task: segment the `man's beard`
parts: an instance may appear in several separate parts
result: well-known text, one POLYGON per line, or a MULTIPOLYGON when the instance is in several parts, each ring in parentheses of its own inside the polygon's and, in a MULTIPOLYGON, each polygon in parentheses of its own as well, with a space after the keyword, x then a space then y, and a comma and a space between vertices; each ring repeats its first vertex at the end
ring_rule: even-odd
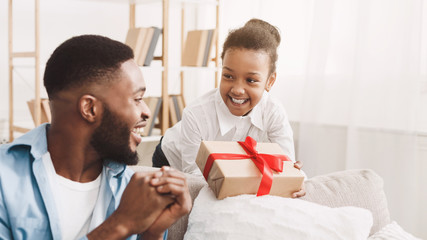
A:
POLYGON ((130 138, 130 130, 126 125, 124 121, 120 121, 117 117, 112 114, 108 107, 104 103, 104 111, 102 121, 99 127, 95 129, 91 139, 90 143, 100 156, 103 160, 110 159, 118 163, 129 165, 135 165, 139 162, 138 156, 136 150, 134 153, 130 148, 129 144, 130 138))

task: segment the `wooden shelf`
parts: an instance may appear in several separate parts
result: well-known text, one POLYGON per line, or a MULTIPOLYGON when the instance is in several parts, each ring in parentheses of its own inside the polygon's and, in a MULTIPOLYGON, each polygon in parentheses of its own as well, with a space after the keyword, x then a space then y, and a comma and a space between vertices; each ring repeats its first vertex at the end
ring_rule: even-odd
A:
POLYGON ((34 51, 26 52, 14 52, 13 49, 13 5, 13 0, 9 0, 8 11, 8 34, 9 32, 8 41, 9 65, 9 141, 12 142, 14 138, 14 132, 18 132, 25 133, 30 129, 14 126, 14 94, 13 96, 14 88, 13 90, 14 81, 13 70, 15 66, 13 60, 16 58, 34 58, 35 80, 35 84, 34 119, 36 126, 40 125, 41 121, 41 109, 40 86, 41 82, 40 77, 40 63, 39 30, 39 0, 34 0, 34 5, 35 19, 34 17, 35 30, 34 35, 35 33, 34 51))
POLYGON ((35 58, 36 56, 36 52, 12 52, 11 57, 14 58, 35 58))
POLYGON ((12 126, 12 130, 17 132, 24 133, 25 133, 31 130, 32 129, 16 126, 12 126))

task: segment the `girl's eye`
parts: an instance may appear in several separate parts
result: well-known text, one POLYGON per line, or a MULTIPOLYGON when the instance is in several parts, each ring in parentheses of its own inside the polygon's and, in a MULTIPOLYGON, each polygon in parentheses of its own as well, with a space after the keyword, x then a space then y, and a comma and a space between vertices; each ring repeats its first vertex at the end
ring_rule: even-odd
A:
POLYGON ((233 77, 231 75, 227 74, 223 74, 223 77, 226 79, 232 79, 233 77))
POLYGON ((144 100, 143 99, 142 97, 138 97, 140 98, 136 98, 135 101, 136 102, 140 103, 144 100))
POLYGON ((257 80, 250 78, 249 77, 246 81, 250 83, 254 83, 258 81, 257 80))

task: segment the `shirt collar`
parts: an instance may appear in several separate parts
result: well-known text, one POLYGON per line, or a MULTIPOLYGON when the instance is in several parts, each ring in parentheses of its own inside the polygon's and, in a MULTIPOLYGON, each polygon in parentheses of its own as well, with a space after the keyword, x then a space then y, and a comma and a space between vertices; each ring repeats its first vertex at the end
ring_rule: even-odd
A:
POLYGON ((249 116, 253 125, 262 131, 264 131, 263 114, 263 113, 262 109, 266 108, 265 104, 266 100, 268 97, 268 92, 264 91, 263 94, 263 95, 259 102, 252 110, 247 116, 249 116))
MULTIPOLYGON (((48 151, 47 146, 47 128, 51 125, 48 123, 44 123, 29 132, 18 138, 10 144, 8 150, 16 146, 26 146, 30 147, 30 151, 32 156, 36 159, 41 158, 48 151)), ((119 176, 123 173, 126 168, 126 165, 119 163, 113 161, 108 159, 105 159, 103 164, 107 169, 109 173, 113 176, 119 176)))
POLYGON ((103 164, 106 168, 107 172, 107 175, 113 177, 121 177, 126 168, 126 165, 121 163, 118 163, 114 161, 109 159, 105 159, 103 164))
MULTIPOLYGON (((242 117, 233 115, 225 104, 222 98, 219 89, 218 90, 215 95, 215 106, 221 134, 223 136, 233 128, 234 128, 239 121, 242 117)), ((258 128, 262 131, 264 130, 264 125, 262 119, 262 113, 261 108, 263 107, 265 100, 268 96, 266 91, 264 91, 263 95, 260 101, 252 110, 246 117, 250 118, 251 124, 258 128)))
POLYGON ((10 144, 8 150, 15 147, 16 146, 26 146, 30 147, 30 151, 32 155, 35 159, 41 158, 47 151, 47 135, 46 137, 47 128, 51 125, 47 123, 44 123, 29 132, 18 138, 10 144))

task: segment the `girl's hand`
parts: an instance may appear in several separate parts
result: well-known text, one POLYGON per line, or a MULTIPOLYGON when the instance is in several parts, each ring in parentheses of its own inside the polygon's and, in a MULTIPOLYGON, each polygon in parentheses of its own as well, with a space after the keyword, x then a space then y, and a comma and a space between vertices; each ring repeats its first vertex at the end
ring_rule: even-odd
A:
MULTIPOLYGON (((302 197, 306 195, 305 187, 304 183, 303 183, 300 191, 293 193, 292 196, 293 198, 297 198, 302 197)), ((299 161, 297 161, 294 163, 294 167, 300 170, 301 170, 301 169, 303 165, 303 163, 299 161)))

